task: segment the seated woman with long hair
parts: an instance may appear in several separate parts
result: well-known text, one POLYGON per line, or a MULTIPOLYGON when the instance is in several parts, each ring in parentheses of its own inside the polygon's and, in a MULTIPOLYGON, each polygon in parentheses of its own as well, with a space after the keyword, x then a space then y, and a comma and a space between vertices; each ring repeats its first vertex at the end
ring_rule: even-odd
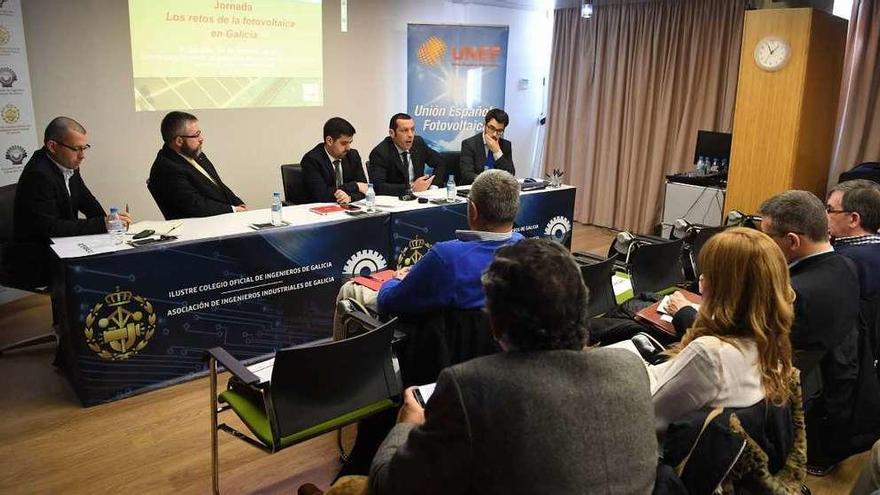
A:
POLYGON ((732 228, 713 236, 702 249, 699 256, 703 301, 694 324, 684 335, 679 345, 669 350, 670 359, 665 363, 648 367, 655 410, 657 433, 663 434, 671 422, 693 411, 717 407, 749 407, 765 399, 775 405, 782 405, 790 399, 789 385, 792 374, 792 352, 789 336, 793 319, 794 293, 790 286, 788 268, 782 253, 772 238, 756 230, 743 228, 732 228))

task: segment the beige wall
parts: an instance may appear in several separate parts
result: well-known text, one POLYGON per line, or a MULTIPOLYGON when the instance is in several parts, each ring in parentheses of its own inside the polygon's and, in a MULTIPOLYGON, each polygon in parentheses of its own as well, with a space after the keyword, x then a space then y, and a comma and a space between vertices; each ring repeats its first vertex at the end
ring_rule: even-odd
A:
MULTIPOLYGON (((314 108, 195 110, 205 134, 205 150, 228 185, 252 207, 267 207, 275 190, 281 190, 280 163, 298 162, 303 153, 320 141, 323 121, 336 114, 349 119, 358 130, 354 143, 365 160, 374 145, 386 134, 389 115, 406 109, 406 23, 494 24, 510 26, 506 103, 512 122, 505 136, 512 141, 518 175, 529 175, 544 96, 542 80, 548 72, 552 16, 545 12, 459 4, 438 0, 349 0, 349 32, 340 32, 340 1, 324 1, 324 56, 325 106, 314 108), (527 90, 517 89, 520 78, 530 80, 527 90)), ((127 0, 24 0, 23 14, 37 125, 42 141, 42 128, 55 115, 69 115, 87 127, 92 145, 82 169, 83 178, 105 207, 129 203, 137 220, 162 218, 144 184, 161 141, 158 127, 164 112, 134 112, 127 0)))

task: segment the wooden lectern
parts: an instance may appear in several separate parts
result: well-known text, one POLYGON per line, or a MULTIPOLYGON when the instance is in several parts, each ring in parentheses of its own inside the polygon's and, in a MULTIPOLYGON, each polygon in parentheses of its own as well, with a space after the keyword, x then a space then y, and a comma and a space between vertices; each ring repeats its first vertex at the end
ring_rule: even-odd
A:
POLYGON ((735 209, 753 214, 764 200, 777 193, 790 189, 800 189, 812 191, 824 200, 828 171, 831 158, 846 38, 847 21, 824 12, 808 8, 794 9, 765 9, 746 12, 743 34, 725 212, 735 209))

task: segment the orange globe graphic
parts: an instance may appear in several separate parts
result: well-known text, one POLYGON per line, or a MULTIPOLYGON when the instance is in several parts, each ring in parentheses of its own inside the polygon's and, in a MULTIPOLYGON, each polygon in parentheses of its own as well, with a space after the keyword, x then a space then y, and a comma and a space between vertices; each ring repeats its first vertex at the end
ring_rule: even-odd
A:
POLYGON ((447 48, 445 42, 436 36, 430 36, 419 48, 417 54, 418 60, 425 65, 435 65, 441 62, 446 52, 447 48))

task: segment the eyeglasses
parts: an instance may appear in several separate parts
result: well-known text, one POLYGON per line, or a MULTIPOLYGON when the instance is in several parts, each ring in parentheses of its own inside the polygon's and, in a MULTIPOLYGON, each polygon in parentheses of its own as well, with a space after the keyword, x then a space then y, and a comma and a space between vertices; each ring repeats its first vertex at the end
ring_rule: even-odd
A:
POLYGON ((502 135, 504 134, 504 129, 502 128, 498 128, 491 125, 486 125, 486 128, 489 133, 501 136, 502 135))
POLYGON ((83 146, 76 146, 78 147, 68 145, 60 141, 56 141, 52 140, 62 146, 68 149, 77 153, 84 152, 89 149, 90 149, 91 145, 87 144, 83 146))
POLYGON ((843 210, 837 210, 833 209, 833 207, 829 205, 826 205, 826 213, 830 214, 835 213, 851 213, 851 211, 843 210))
POLYGON ((202 136, 202 131, 198 131, 198 132, 192 135, 178 135, 177 137, 185 138, 190 139, 198 138, 202 136))

